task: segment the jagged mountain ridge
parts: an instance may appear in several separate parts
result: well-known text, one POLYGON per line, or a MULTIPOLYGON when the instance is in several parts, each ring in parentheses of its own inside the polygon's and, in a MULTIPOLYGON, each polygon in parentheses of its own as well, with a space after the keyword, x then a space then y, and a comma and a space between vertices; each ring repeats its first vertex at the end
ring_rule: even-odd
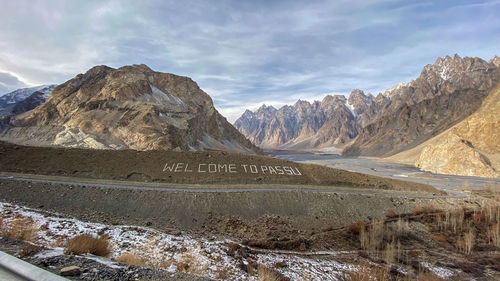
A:
POLYGON ((202 91, 196 83, 189 78, 165 73, 155 72, 145 65, 132 65, 115 69, 105 66, 97 66, 56 87, 47 101, 35 109, 13 117, 0 134, 1 139, 16 143, 32 145, 78 147, 104 149, 122 149, 151 150, 155 149, 194 150, 213 149, 255 153, 260 151, 243 136, 217 112, 209 95, 202 91))
MULTIPOLYGON (((464 119, 478 108, 482 100, 499 79, 500 58, 496 57, 487 62, 479 58, 468 57, 462 58, 456 55, 452 57, 438 58, 435 63, 424 67, 419 77, 406 84, 401 83, 375 96, 357 89, 352 91, 347 102, 343 101, 343 107, 352 109, 352 116, 346 113, 333 116, 327 121, 311 114, 310 120, 303 120, 306 115, 292 114, 298 110, 290 110, 289 106, 278 109, 264 106, 255 112, 247 111, 233 124, 255 144, 265 148, 292 149, 303 149, 308 150, 332 146, 341 148, 352 139, 355 139, 344 151, 344 155, 368 155, 375 156, 390 155, 412 147, 436 135, 464 119), (297 132, 306 132, 311 137, 301 139, 297 132), (317 120, 323 129, 318 133, 317 120), (340 129, 342 137, 337 141, 340 129), (280 124, 285 124, 285 128, 279 128, 280 124), (466 93, 473 93, 469 97, 466 93)), ((320 102, 315 102, 309 105, 315 109, 320 102)))
POLYGON ((340 94, 335 96, 326 96, 321 102, 317 101, 310 103, 306 101, 299 100, 293 106, 284 106, 278 110, 271 106, 261 106, 258 110, 254 112, 248 110, 233 124, 236 128, 250 139, 254 143, 264 148, 277 148, 300 149, 303 147, 320 147, 331 146, 335 144, 339 145, 347 142, 357 134, 358 127, 356 124, 354 115, 346 104, 346 98, 340 94))

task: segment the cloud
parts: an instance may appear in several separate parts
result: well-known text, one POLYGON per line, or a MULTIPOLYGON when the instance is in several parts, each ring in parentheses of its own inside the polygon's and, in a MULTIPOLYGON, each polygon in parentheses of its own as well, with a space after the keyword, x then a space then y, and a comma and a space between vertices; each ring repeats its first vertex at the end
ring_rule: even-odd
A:
POLYGON ((35 1, 20 0, 4 2, 0 13, 0 69, 15 74, 28 84, 61 83, 95 65, 104 64, 115 67, 136 63, 145 63, 155 70, 189 76, 211 95, 217 108, 232 121, 248 107, 254 108, 266 101, 276 105, 295 102, 291 97, 309 100, 331 92, 347 94, 356 87, 375 94, 402 82, 406 82, 418 76, 423 66, 434 61, 437 57, 458 53, 463 56, 477 56, 488 59, 497 54, 500 44, 500 23, 495 12, 499 7, 499 1, 420 1, 413 3, 398 0, 310 1, 163 1, 159 0, 141 1, 124 0, 98 1, 35 1))
POLYGON ((19 88, 27 87, 28 86, 17 77, 9 73, 4 72, 0 72, 0 95, 6 94, 19 88))

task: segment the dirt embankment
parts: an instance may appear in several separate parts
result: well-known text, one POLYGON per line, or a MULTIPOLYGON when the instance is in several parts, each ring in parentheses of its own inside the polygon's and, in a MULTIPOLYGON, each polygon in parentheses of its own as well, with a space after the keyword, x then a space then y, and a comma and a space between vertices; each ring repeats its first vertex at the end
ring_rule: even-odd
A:
POLYGON ((149 190, 120 189, 52 183, 46 183, 1 179, 0 184, 0 201, 13 203, 74 216, 82 220, 114 224, 150 226, 158 230, 171 231, 187 230, 202 233, 218 234, 239 239, 266 239, 274 237, 294 237, 302 235, 308 236, 316 230, 334 226, 342 226, 369 218, 383 218, 389 209, 399 213, 409 212, 418 206, 432 205, 443 207, 464 206, 469 204, 458 198, 438 198, 431 196, 409 198, 405 195, 373 194, 346 194, 341 192, 275 191, 217 192, 170 191, 165 189, 149 190))
POLYGON ((0 142, 0 171, 5 172, 27 173, 45 175, 70 176, 99 179, 124 180, 167 183, 208 184, 258 184, 329 185, 376 189, 414 191, 439 193, 436 189, 427 185, 378 177, 315 165, 298 163, 269 157, 213 151, 193 152, 113 150, 96 150, 38 147, 29 147, 0 142))

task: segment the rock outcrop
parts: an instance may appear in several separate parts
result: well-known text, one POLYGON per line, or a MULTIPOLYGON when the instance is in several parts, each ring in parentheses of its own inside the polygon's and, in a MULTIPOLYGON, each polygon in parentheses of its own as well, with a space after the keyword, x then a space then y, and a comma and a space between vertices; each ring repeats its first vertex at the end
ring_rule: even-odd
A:
POLYGON ((363 128, 352 144, 344 149, 343 155, 350 156, 388 156, 413 147, 440 133, 461 121, 477 109, 480 103, 490 89, 494 87, 500 79, 500 70, 497 57, 488 62, 481 59, 468 57, 462 58, 457 55, 453 57, 438 58, 435 64, 425 66, 420 76, 407 84, 399 84, 373 99, 368 99, 367 105, 361 110, 358 119, 363 128), (371 123, 366 121, 371 119, 371 123))
POLYGON ((415 161, 415 165, 423 170, 439 173, 470 176, 495 177, 500 177, 500 84, 494 88, 484 100, 480 108, 473 114, 458 124, 444 132, 444 133, 428 141, 428 143, 422 150, 420 154, 415 161))
POLYGON ((145 65, 132 65, 115 69, 105 66, 97 66, 56 87, 47 101, 42 105, 32 110, 11 118, 8 125, 1 131, 0 138, 11 142, 30 145, 78 147, 103 149, 168 150, 198 150, 209 149, 256 153, 260 150, 254 146, 217 112, 210 97, 190 78, 165 73, 155 72, 145 65))
POLYGON ((303 149, 329 147, 332 146, 340 146, 350 141, 353 137, 357 135, 358 127, 353 113, 347 105, 347 101, 345 97, 341 95, 329 96, 324 98, 321 102, 317 101, 311 103, 299 100, 292 106, 284 106, 278 110, 271 106, 264 105, 254 112, 247 110, 234 124, 236 128, 253 142, 263 148, 299 150, 303 149))

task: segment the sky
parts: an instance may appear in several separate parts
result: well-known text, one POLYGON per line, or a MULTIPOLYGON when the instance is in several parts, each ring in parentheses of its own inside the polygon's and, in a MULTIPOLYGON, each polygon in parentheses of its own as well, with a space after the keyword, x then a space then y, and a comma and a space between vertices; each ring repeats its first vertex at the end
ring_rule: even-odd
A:
POLYGON ((277 107, 294 103, 299 99, 311 101, 320 100, 327 94, 343 94, 347 96, 355 88, 376 94, 401 82, 408 82, 417 77, 425 65, 447 55, 476 56, 488 60, 500 53, 500 1, 441 1, 355 0, 323 1, 222 0, 180 1, 116 0, 56 1, 0 0, 0 95, 21 87, 64 82, 96 65, 106 65, 117 68, 125 65, 145 63, 154 70, 190 77, 206 92, 212 96, 216 108, 232 123, 247 109, 255 110, 263 103, 277 107))

